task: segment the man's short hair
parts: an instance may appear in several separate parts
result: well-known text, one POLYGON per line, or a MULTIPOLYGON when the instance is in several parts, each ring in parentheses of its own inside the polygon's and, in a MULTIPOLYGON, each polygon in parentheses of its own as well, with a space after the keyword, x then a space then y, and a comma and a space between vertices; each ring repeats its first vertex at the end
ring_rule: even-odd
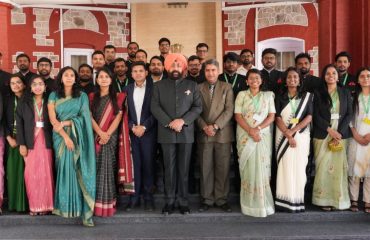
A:
POLYGON ((131 69, 132 69, 136 66, 143 66, 144 69, 147 70, 146 68, 146 64, 142 61, 136 61, 138 62, 133 62, 131 65, 131 69))
POLYGON ((209 59, 204 62, 204 67, 206 67, 208 65, 213 65, 217 67, 219 70, 219 62, 215 59, 209 59))
POLYGON ((93 69, 89 64, 85 63, 84 63, 80 65, 78 69, 79 72, 81 68, 86 67, 90 69, 93 74, 93 69))
POLYGON ((136 57, 136 54, 140 52, 144 53, 147 58, 147 52, 146 51, 142 49, 138 49, 138 50, 135 54, 136 57))
POLYGON ((199 60, 200 62, 200 58, 198 56, 194 55, 190 56, 188 59, 188 63, 195 60, 199 60))
POLYGON ((27 54, 23 53, 18 55, 17 54, 16 60, 17 62, 19 58, 23 58, 23 57, 27 58, 30 63, 30 58, 27 54))
POLYGON ((308 60, 311 64, 311 57, 308 53, 304 52, 303 52, 299 54, 295 57, 295 64, 297 64, 298 60, 302 58, 304 58, 308 59, 308 60))
POLYGON ((156 59, 160 61, 162 64, 163 66, 164 64, 164 62, 162 58, 158 56, 154 56, 150 59, 149 63, 153 62, 151 61, 155 59, 156 59))
POLYGON ((109 44, 109 45, 104 46, 103 51, 105 51, 107 49, 114 49, 116 52, 116 47, 112 45, 109 44))
POLYGON ((120 58, 116 58, 114 62, 114 66, 116 62, 124 62, 126 66, 126 60, 124 58, 118 57, 120 58))
POLYGON ((352 61, 352 57, 351 56, 348 52, 344 51, 343 51, 339 53, 335 56, 335 62, 337 62, 337 60, 341 57, 347 57, 348 61, 350 62, 352 61))
POLYGON ((98 50, 97 50, 92 53, 92 58, 96 55, 103 55, 104 58, 105 56, 106 55, 102 52, 104 51, 98 50))
POLYGON ((38 67, 41 62, 45 62, 50 64, 50 67, 52 67, 52 63, 50 59, 45 57, 41 57, 37 62, 37 65, 38 67))
POLYGON ((169 45, 171 45, 170 40, 168 38, 164 37, 162 37, 158 42, 158 43, 160 46, 162 42, 168 42, 169 45))
POLYGON ((254 54, 252 50, 248 49, 243 49, 240 53, 240 55, 244 55, 242 54, 247 53, 249 52, 253 57, 254 55, 254 54))
POLYGON ((239 55, 234 52, 229 52, 223 56, 223 63, 226 63, 227 59, 228 60, 235 62, 238 62, 240 58, 239 55))
POLYGON ((264 49, 262 53, 262 57, 263 57, 267 54, 272 54, 276 56, 277 54, 277 50, 273 48, 267 48, 265 49, 264 49))
POLYGON ((139 49, 139 44, 136 42, 132 41, 127 44, 127 48, 129 48, 130 45, 135 44, 139 49))
POLYGON ((209 47, 206 43, 200 43, 196 46, 196 50, 199 48, 206 47, 208 51, 209 47))

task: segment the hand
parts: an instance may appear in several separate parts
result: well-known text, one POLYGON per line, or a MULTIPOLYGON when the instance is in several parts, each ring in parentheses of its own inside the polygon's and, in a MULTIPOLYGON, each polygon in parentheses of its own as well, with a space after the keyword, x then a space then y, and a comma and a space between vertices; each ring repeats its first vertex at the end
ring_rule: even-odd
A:
POLYGON ((261 137, 258 133, 257 135, 253 135, 251 136, 254 141, 256 142, 260 142, 261 141, 261 137))
POLYGON ((364 136, 359 135, 361 134, 355 133, 354 132, 353 137, 355 140, 355 141, 359 143, 360 145, 365 146, 369 143, 367 139, 366 140, 366 135, 364 136))
POLYGON ((173 120, 171 123, 170 121, 169 127, 173 130, 177 132, 181 132, 182 128, 185 123, 183 119, 177 119, 173 120))
POLYGON ((74 149, 74 144, 72 140, 68 136, 64 138, 65 144, 68 150, 73 151, 74 149))
POLYGON ((370 143, 370 133, 369 133, 365 135, 364 134, 364 138, 368 141, 366 142, 370 143))
POLYGON ((53 129, 55 132, 59 132, 63 127, 64 126, 60 123, 62 122, 57 121, 59 122, 57 122, 53 125, 53 129))
POLYGON ((132 130, 135 136, 139 137, 139 138, 143 136, 146 130, 145 131, 144 126, 138 125, 136 126, 134 126, 132 130))
POLYGON ((13 148, 17 146, 17 143, 15 139, 9 136, 7 139, 10 146, 13 148))
POLYGON ((289 139, 290 138, 293 136, 293 131, 289 129, 288 129, 284 132, 284 136, 289 139))
POLYGON ((20 154, 24 157, 27 157, 28 151, 26 146, 24 145, 20 145, 19 150, 20 154))
POLYGON ((333 128, 330 128, 326 131, 328 131, 328 133, 332 138, 337 140, 338 141, 342 139, 342 135, 338 132, 337 131, 332 129, 333 128))
POLYGON ((207 136, 211 137, 215 136, 215 131, 213 129, 213 125, 207 125, 207 126, 203 128, 203 130, 207 136))
POLYGON ((104 141, 104 144, 108 142, 110 138, 110 136, 107 132, 101 131, 100 131, 98 135, 99 135, 100 139, 99 144, 101 140, 103 143, 104 141))
POLYGON ((288 139, 290 147, 293 148, 297 147, 296 146, 296 141, 293 137, 289 137, 288 139))
POLYGON ((260 133, 260 130, 257 128, 250 128, 248 132, 248 133, 251 137, 256 136, 258 135, 259 137, 260 133))

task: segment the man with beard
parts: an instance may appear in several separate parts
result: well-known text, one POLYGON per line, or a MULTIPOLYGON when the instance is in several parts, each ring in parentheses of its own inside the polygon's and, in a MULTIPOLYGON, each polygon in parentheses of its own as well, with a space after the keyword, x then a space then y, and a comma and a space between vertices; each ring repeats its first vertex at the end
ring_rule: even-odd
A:
POLYGON ((37 70, 39 74, 44 80, 46 87, 47 92, 49 93, 56 90, 56 80, 50 77, 51 70, 52 66, 52 64, 51 60, 45 57, 43 57, 39 59, 37 63, 37 70))
POLYGON ((127 51, 128 57, 126 61, 127 71, 127 78, 128 76, 131 80, 131 64, 136 61, 135 60, 136 53, 139 49, 139 47, 138 43, 134 42, 129 42, 127 46, 127 51))
POLYGON ((18 74, 22 77, 28 87, 30 79, 36 74, 32 72, 29 70, 30 64, 30 59, 28 55, 24 54, 19 54, 16 58, 16 64, 19 70, 18 74))
POLYGON ((93 68, 89 65, 87 64, 82 64, 79 66, 78 73, 80 81, 80 86, 81 90, 85 92, 87 94, 91 94, 89 93, 94 92, 95 88, 92 77, 93 72, 93 68))
POLYGON ((10 92, 9 82, 10 80, 11 74, 2 70, 2 65, 3 61, 2 57, 3 57, 2 53, 0 53, 0 91, 3 97, 8 95, 10 92))
POLYGON ((248 49, 243 49, 240 54, 240 60, 242 65, 238 68, 237 73, 241 75, 246 76, 247 72, 251 69, 256 67, 252 64, 252 63, 254 59, 254 54, 252 50, 248 49))
POLYGON ((168 54, 169 54, 170 50, 170 45, 171 47, 170 40, 167 38, 164 37, 160 39, 158 43, 159 44, 160 58, 162 59, 163 63, 165 59, 168 54))
POLYGON ((311 56, 307 53, 301 53, 296 56, 295 60, 295 64, 297 69, 300 73, 302 77, 302 81, 303 87, 302 85, 303 90, 309 92, 314 93, 314 91, 319 89, 321 83, 320 78, 317 77, 310 74, 311 60, 311 56))
POLYGON ((193 55, 188 58, 188 74, 186 79, 191 80, 199 84, 205 81, 205 79, 201 77, 200 73, 202 66, 200 62, 200 58, 197 56, 195 55, 193 55))
POLYGON ((114 70, 114 62, 116 58, 116 48, 112 45, 106 45, 103 50, 105 57, 105 67, 107 67, 112 73, 114 70))
POLYGON ((93 82, 94 86, 96 84, 96 80, 98 71, 104 67, 105 63, 105 56, 103 52, 99 50, 95 51, 94 51, 92 55, 93 78, 93 82))
POLYGON ((337 67, 339 74, 339 84, 350 91, 353 97, 353 95, 354 95, 357 83, 355 78, 356 77, 348 73, 348 70, 350 66, 352 59, 351 55, 347 52, 343 51, 343 52, 338 53, 335 58, 335 66, 337 67))
POLYGON ((202 105, 199 91, 196 83, 191 81, 184 80, 183 75, 187 68, 187 62, 185 57, 180 54, 170 54, 166 57, 165 64, 165 69, 168 71, 169 77, 160 81, 153 86, 153 93, 151 101, 151 110, 154 116, 158 121, 158 142, 162 145, 165 173, 165 205, 161 212, 166 215, 170 214, 174 211, 176 198, 179 205, 180 214, 186 214, 190 213, 188 201, 188 187, 189 165, 191 155, 192 145, 194 141, 194 122, 202 111, 202 105))
POLYGON ((264 68, 261 71, 262 81, 263 79, 262 90, 265 91, 272 91, 276 94, 275 95, 280 93, 281 86, 280 85, 282 84, 281 80, 282 72, 275 69, 276 65, 276 57, 277 53, 276 49, 271 48, 267 48, 263 50, 262 55, 262 63, 264 68))
POLYGON ((161 57, 159 56, 154 56, 150 59, 149 68, 149 73, 150 73, 147 79, 148 79, 149 82, 155 83, 161 80, 165 77, 164 74, 164 62, 163 62, 161 57))
POLYGON ((125 87, 129 84, 134 82, 134 80, 127 77, 127 70, 126 61, 122 58, 117 58, 114 63, 114 71, 115 79, 114 83, 112 83, 117 93, 118 92, 123 92, 125 87))

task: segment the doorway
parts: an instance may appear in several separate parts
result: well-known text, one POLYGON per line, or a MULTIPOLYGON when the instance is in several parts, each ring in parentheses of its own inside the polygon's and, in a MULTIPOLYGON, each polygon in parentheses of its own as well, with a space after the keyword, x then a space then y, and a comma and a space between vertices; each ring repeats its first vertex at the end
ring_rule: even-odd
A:
POLYGON ((92 66, 91 58, 92 54, 94 51, 94 49, 74 48, 64 48, 64 66, 70 66, 77 70, 81 64, 86 63, 92 66))

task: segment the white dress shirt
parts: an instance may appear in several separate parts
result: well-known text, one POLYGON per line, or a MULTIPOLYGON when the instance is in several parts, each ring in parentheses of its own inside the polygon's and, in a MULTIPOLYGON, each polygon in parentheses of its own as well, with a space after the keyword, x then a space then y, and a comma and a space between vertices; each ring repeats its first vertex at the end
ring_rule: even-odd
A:
MULTIPOLYGON (((241 75, 246 76, 246 75, 248 71, 242 64, 237 70, 237 73, 241 75)), ((251 69, 256 68, 254 67, 256 66, 252 65, 251 69)))
POLYGON ((145 96, 146 86, 146 79, 141 87, 140 87, 136 85, 136 81, 134 85, 133 100, 134 102, 138 125, 141 125, 141 116, 142 108, 145 96))

